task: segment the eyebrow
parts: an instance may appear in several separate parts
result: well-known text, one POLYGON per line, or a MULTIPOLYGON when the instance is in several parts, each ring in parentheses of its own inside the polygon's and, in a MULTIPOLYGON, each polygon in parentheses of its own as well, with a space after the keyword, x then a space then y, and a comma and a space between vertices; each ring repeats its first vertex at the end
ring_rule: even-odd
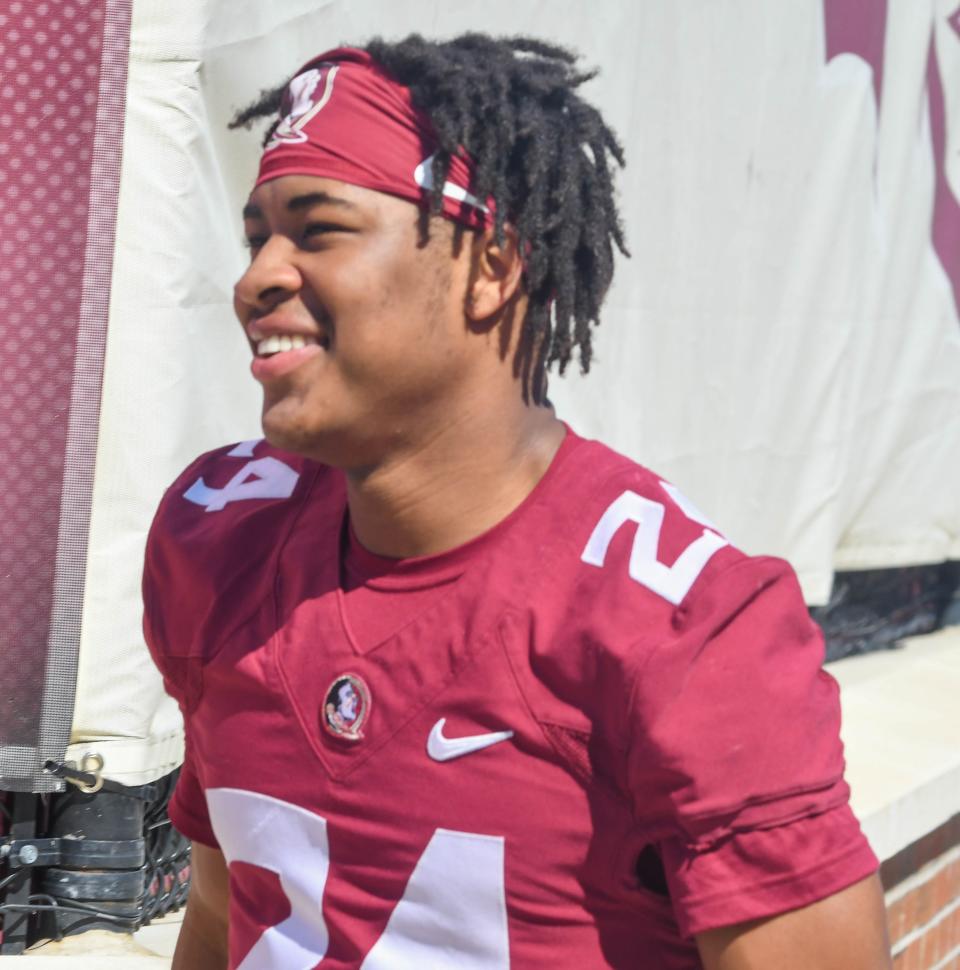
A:
MULTIPOLYGON (((298 212, 317 205, 331 205, 349 209, 355 209, 354 204, 334 195, 321 191, 291 197, 286 203, 286 207, 289 212, 298 212)), ((258 219, 263 218, 262 209, 254 203, 247 203, 242 210, 243 219, 258 219)))

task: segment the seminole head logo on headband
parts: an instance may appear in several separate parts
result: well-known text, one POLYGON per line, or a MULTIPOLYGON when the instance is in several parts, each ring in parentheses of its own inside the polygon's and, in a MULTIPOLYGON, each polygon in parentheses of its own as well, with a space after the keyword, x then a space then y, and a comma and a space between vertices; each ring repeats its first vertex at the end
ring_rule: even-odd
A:
POLYGON ((282 105, 283 117, 264 148, 264 153, 283 144, 295 144, 307 142, 309 137, 302 129, 325 107, 333 93, 334 83, 339 67, 335 64, 322 64, 297 76, 290 82, 284 95, 282 105))

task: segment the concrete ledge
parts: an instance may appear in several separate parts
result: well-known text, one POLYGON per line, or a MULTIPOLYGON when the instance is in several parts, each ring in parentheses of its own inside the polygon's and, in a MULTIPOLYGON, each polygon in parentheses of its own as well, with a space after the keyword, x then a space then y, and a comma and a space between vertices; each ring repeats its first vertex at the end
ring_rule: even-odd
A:
POLYGON ((49 941, 27 951, 21 958, 29 958, 28 970, 65 970, 68 962, 70 970, 169 970, 183 914, 180 912, 163 918, 138 931, 133 937, 124 934, 95 930, 59 941, 49 941))
POLYGON ((951 627, 931 635, 909 639, 898 649, 838 661, 826 667, 841 685, 843 716, 842 735, 846 749, 847 773, 854 808, 877 855, 884 861, 937 828, 960 811, 960 627, 951 627))

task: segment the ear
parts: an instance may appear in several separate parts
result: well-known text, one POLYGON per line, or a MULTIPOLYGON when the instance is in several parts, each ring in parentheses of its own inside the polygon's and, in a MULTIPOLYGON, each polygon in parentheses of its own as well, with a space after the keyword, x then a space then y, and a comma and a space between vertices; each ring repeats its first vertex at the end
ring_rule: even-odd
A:
POLYGON ((475 322, 483 321, 493 316, 510 302, 521 288, 524 268, 519 239, 515 229, 508 224, 504 228, 505 239, 503 245, 498 244, 492 227, 476 234, 473 244, 473 269, 466 299, 466 312, 468 317, 475 322))

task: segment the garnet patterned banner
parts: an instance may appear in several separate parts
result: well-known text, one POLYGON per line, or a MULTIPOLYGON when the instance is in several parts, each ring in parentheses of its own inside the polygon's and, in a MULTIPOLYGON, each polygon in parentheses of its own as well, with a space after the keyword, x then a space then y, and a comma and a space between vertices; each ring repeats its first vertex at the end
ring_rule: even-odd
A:
POLYGON ((0 717, 0 787, 15 790, 53 790, 59 783, 41 771, 45 758, 62 758, 70 735, 110 289, 114 223, 119 182, 130 9, 128 0, 14 0, 0 13, 0 55, 3 65, 1 121, 4 149, 0 179, 3 206, 0 272, 0 454, 0 655, 3 659, 0 717))

